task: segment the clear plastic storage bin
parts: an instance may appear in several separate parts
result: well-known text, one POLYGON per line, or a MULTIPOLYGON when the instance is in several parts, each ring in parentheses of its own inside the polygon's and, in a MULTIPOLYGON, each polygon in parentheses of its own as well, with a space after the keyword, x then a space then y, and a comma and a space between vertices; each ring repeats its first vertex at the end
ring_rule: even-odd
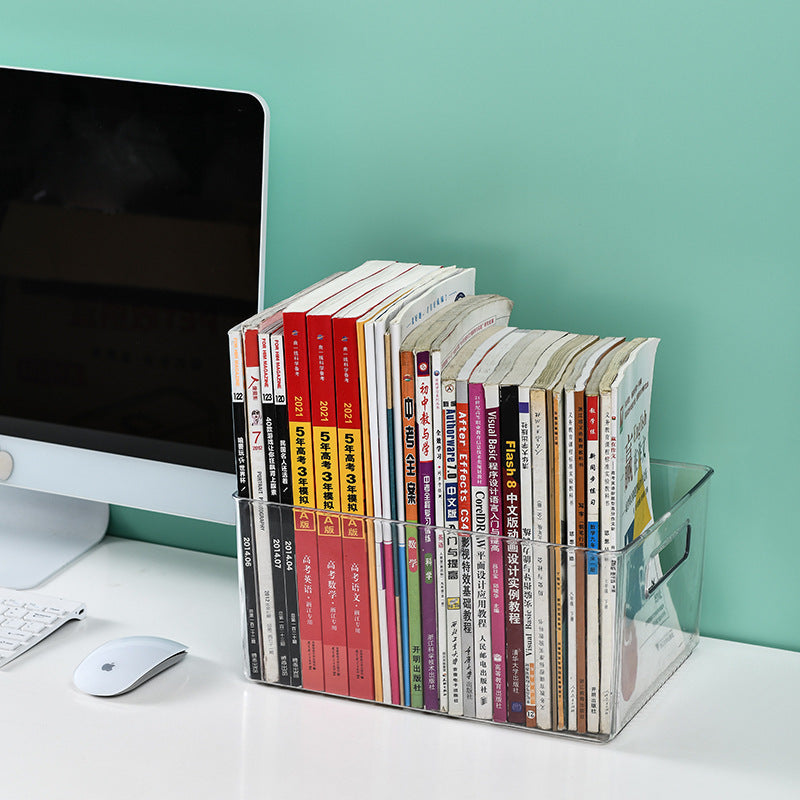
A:
POLYGON ((624 550, 597 551, 349 515, 236 498, 245 673, 251 679, 285 687, 329 693, 406 708, 602 742, 612 740, 688 656, 697 644, 710 467, 652 460, 653 523, 624 550))

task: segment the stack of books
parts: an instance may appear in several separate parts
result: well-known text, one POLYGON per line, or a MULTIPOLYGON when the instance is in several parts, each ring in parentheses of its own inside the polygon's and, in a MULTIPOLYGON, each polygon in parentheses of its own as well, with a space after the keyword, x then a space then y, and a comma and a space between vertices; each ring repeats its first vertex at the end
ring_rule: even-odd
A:
POLYGON ((373 260, 330 277, 243 322, 229 333, 234 431, 239 497, 253 499, 239 519, 239 556, 245 614, 248 675, 257 680, 449 714, 546 729, 602 734, 610 731, 615 679, 615 643, 620 635, 615 561, 601 553, 618 551, 635 539, 653 520, 648 429, 656 339, 607 337, 511 327, 512 300, 498 295, 475 295, 475 270, 373 260))

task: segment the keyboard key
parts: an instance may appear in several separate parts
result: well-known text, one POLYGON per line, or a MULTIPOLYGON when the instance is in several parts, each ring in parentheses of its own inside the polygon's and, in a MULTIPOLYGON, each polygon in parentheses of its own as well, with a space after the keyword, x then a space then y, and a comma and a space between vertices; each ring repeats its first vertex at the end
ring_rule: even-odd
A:
POLYGON ((34 593, 0 588, 0 668, 41 642, 52 632, 70 620, 82 618, 86 612, 82 603, 34 593))
POLYGON ((35 634, 40 632, 46 628, 42 623, 32 622, 28 622, 23 625, 22 630, 35 634))
POLYGON ((30 622, 39 622, 49 626, 57 620, 56 616, 39 612, 30 612, 24 616, 24 620, 30 622))
POLYGON ((8 641, 23 643, 29 641, 33 638, 33 634, 14 630, 4 630, 0 633, 0 637, 8 641))

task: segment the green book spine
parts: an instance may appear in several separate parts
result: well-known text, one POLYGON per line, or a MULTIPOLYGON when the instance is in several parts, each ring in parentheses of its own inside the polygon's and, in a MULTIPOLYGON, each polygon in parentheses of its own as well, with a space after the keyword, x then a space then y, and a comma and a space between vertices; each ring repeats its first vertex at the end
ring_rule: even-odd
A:
POLYGON ((419 554, 419 532, 416 525, 406 525, 406 563, 408 590, 408 621, 410 665, 410 685, 411 689, 410 704, 412 708, 423 708, 423 662, 421 624, 419 554))

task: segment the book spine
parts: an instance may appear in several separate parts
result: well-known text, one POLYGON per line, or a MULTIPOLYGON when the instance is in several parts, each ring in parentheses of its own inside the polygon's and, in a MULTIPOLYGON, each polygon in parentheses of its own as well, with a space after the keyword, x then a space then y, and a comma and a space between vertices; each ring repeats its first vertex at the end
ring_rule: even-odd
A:
POLYGON ((563 486, 565 514, 565 534, 564 543, 568 548, 565 554, 565 594, 567 701, 567 728, 574 731, 579 728, 578 691, 577 626, 578 622, 576 585, 577 581, 577 553, 575 549, 577 540, 576 523, 576 431, 575 397, 573 390, 564 390, 562 407, 563 432, 564 481, 563 486))
POLYGON ((435 538, 436 546, 436 590, 438 671, 440 710, 446 714, 449 710, 448 701, 450 695, 449 678, 447 598, 445 559, 444 474, 443 429, 441 379, 441 351, 430 351, 431 399, 431 412, 433 455, 434 516, 436 528, 435 538))
MULTIPOLYGON (((384 492, 384 508, 389 507, 391 519, 396 520, 392 525, 393 558, 395 585, 397 595, 398 641, 401 665, 401 696, 403 705, 411 706, 410 647, 408 613, 408 585, 406 561, 407 557, 405 533, 405 526, 397 524, 399 511, 395 489, 396 485, 394 447, 393 381, 391 352, 391 340, 388 333, 383 334, 383 369, 385 380, 383 385, 386 408, 386 435, 385 440, 390 446, 381 452, 386 454, 388 482, 381 485, 384 492)), ((376 339, 376 350, 379 343, 376 339)))
POLYGON ((251 497, 258 501, 253 506, 254 534, 257 558, 255 563, 258 579, 261 625, 262 631, 262 647, 264 655, 264 680, 268 682, 279 682, 279 670, 272 560, 271 535, 265 502, 267 498, 267 475, 262 414, 258 336, 256 328, 246 328, 243 333, 245 372, 245 403, 248 421, 248 436, 250 461, 251 497))
POLYGON ((424 696, 425 709, 441 710, 439 692, 437 628, 436 545, 433 464, 433 437, 431 413, 430 362, 428 351, 416 354, 415 406, 417 410, 417 441, 418 459, 417 466, 420 522, 423 526, 420 530, 420 555, 422 568, 420 592, 422 625, 424 696))
MULTIPOLYGON (((476 717, 475 686, 474 637, 474 599, 472 557, 472 536, 462 535, 459 542, 461 610, 462 679, 464 704, 464 716, 476 717)), ((469 430, 469 408, 467 383, 458 380, 455 387, 456 399, 456 420, 455 424, 456 442, 457 527, 463 531, 471 531, 470 435, 469 430)))
MULTIPOLYGON (((342 510, 348 514, 365 515, 366 505, 363 464, 363 447, 361 427, 360 380, 356 325, 353 319, 344 317, 334 317, 332 321, 333 350, 336 373, 334 402, 337 426, 338 474, 342 510)), ((345 607, 348 657, 348 669, 357 668, 357 674, 350 673, 350 688, 353 696, 374 700, 374 685, 371 618, 370 607, 369 550, 365 522, 344 518, 342 547, 347 590, 345 607), (363 671, 366 666, 370 672, 367 677, 363 671)))
POLYGON ((290 459, 292 473, 293 499, 295 505, 305 507, 314 507, 316 501, 312 449, 311 420, 306 319, 304 314, 296 312, 284 312, 283 319, 286 368, 287 405, 289 425, 290 459))
POLYGON ((278 659, 279 683, 291 686, 289 641, 284 566, 284 550, 280 510, 272 504, 279 503, 278 474, 275 435, 275 409, 269 334, 259 332, 258 337, 258 352, 260 376, 262 414, 266 470, 266 497, 270 504, 267 510, 267 521, 269 530, 278 659))
POLYGON ((535 641, 534 584, 533 522, 531 449, 531 430, 529 392, 523 387, 517 387, 518 426, 519 430, 520 478, 521 493, 520 504, 520 530, 523 543, 521 550, 522 572, 523 628, 525 671, 524 675, 526 727, 537 727, 536 674, 535 641))
MULTIPOLYGON (((609 551, 617 549, 617 524, 618 520, 617 493, 617 390, 612 387, 611 392, 600 394, 600 442, 601 466, 600 549, 609 551)), ((604 555, 600 564, 600 733, 610 733, 613 719, 613 670, 617 625, 616 605, 617 597, 617 557, 604 555)))
POLYGON ((324 680, 325 691, 334 694, 347 695, 349 691, 347 663, 348 659, 346 633, 345 594, 345 580, 343 572, 342 541, 342 515, 319 512, 317 518, 318 527, 317 536, 317 547, 319 562, 320 591, 322 602, 322 641, 324 680))
POLYGON ((347 516, 343 520, 342 545, 345 585, 345 609, 347 617, 346 629, 349 691, 351 697, 374 700, 374 677, 373 673, 369 594, 369 584, 365 521, 347 516))
MULTIPOLYGON (((551 548, 550 555, 551 584, 550 589, 551 666, 553 676, 554 718, 558 730, 564 730, 567 724, 566 709, 566 681, 564 611, 564 555, 562 547, 551 548)), ((550 462, 549 491, 549 542, 559 546, 563 544, 561 512, 560 506, 562 477, 561 472, 560 443, 560 403, 549 390, 546 395, 546 403, 548 423, 548 458, 550 462)))
POLYGON ((339 476, 339 454, 337 442, 336 375, 333 339, 330 315, 315 315, 309 314, 306 319, 308 348, 310 413, 312 437, 312 454, 316 507, 330 511, 342 511, 339 476))
POLYGON ((505 618, 505 585, 503 544, 501 487, 499 414, 499 398, 496 386, 485 387, 487 448, 489 550, 491 609, 492 673, 493 719, 497 721, 507 722, 507 708, 505 618))
MULTIPOLYGON (((385 519, 381 483, 381 444, 379 402, 379 387, 383 381, 379 379, 375 345, 375 326, 372 318, 366 319, 360 321, 359 345, 364 367, 362 374, 365 378, 366 390, 362 404, 362 417, 365 432, 364 441, 365 483, 366 491, 372 505, 371 515, 385 519)), ((394 556, 391 538, 391 529, 382 523, 375 523, 375 536, 376 559, 381 558, 381 568, 379 592, 380 613, 382 681, 385 702, 395 704, 400 703, 400 686, 397 609, 394 574, 394 556)))
MULTIPOLYGON (((313 508, 316 502, 312 450, 311 422, 306 319, 305 314, 297 312, 284 312, 283 317, 286 369, 287 405, 289 426, 290 462, 294 506, 313 508)), ((321 635, 321 606, 311 610, 309 603, 321 603, 320 586, 313 591, 307 581, 319 579, 319 562, 316 550, 316 522, 309 528, 295 529, 295 543, 298 565, 303 571, 304 609, 300 616, 301 654, 301 666, 304 688, 324 690, 324 672, 321 635)), ((308 525, 308 519, 303 519, 304 524, 308 525)), ((295 513, 295 523, 299 519, 295 513)))
POLYGON ((322 629, 320 589, 316 515, 313 511, 295 508, 293 512, 293 522, 298 583, 299 627, 301 651, 302 688, 318 691, 324 691, 325 687, 322 646, 322 629))
POLYGON ((600 705, 599 688, 600 682, 599 629, 599 560, 596 554, 600 547, 600 461, 599 438, 599 398, 595 395, 585 397, 586 421, 586 537, 586 654, 587 708, 587 733, 599 733, 600 705))
POLYGON ((446 634, 448 678, 448 707, 450 715, 461 716, 465 713, 466 690, 463 672, 462 613, 462 596, 461 578, 462 574, 460 537, 455 533, 458 529, 458 494, 456 381, 449 380, 442 382, 442 416, 444 463, 444 527, 452 533, 445 533, 446 634))
POLYGON ((448 714, 461 717, 464 713, 464 693, 462 669, 463 652, 462 647, 460 538, 456 532, 458 528, 456 414, 455 381, 446 381, 441 384, 441 425, 443 437, 443 526, 446 530, 439 533, 444 537, 444 573, 443 577, 445 620, 446 681, 448 714))
POLYGON ((474 611, 473 639, 474 647, 476 715, 478 719, 492 719, 493 709, 492 678, 492 641, 489 552, 488 527, 488 470, 486 444, 486 424, 485 401, 482 385, 468 384, 468 393, 470 424, 470 437, 471 509, 472 527, 475 534, 472 540, 472 556, 474 611))
MULTIPOLYGON (((455 381, 448 381, 443 384, 442 401, 443 428, 444 434, 444 526, 448 528, 457 529, 459 525, 459 505, 458 494, 459 490, 457 413, 455 381)), ((466 426, 462 437, 466 440, 466 426)))
POLYGON ((470 466, 469 402, 467 385, 459 381, 456 387, 457 396, 456 405, 457 478, 458 522, 459 529, 468 531, 472 531, 472 512, 470 466))
MULTIPOLYGON (((415 363, 413 353, 409 351, 400 351, 400 403, 402 426, 402 456, 403 490, 402 505, 406 522, 418 523, 417 460, 415 395, 415 363)), ((423 693, 423 661, 420 594, 420 573, 419 528, 414 524, 405 526, 409 653, 410 673, 410 705, 415 708, 422 708, 424 704, 423 693)))
POLYGON ((552 726, 552 711, 549 606, 549 584, 548 519, 549 496, 548 491, 548 442, 546 420, 545 396, 543 391, 532 389, 529 395, 531 427, 532 501, 533 514, 534 606, 536 677, 536 697, 537 727, 550 730, 552 726))
POLYGON ((386 623, 389 654, 389 680, 391 703, 395 705, 400 705, 402 701, 400 667, 401 669, 401 650, 398 624, 399 596, 396 590, 396 573, 394 563, 395 556, 391 522, 382 521, 376 525, 381 530, 381 541, 384 577, 386 612, 386 623))
MULTIPOLYGON (((263 666, 257 579, 255 567, 255 553, 253 537, 253 522, 251 505, 238 507, 238 533, 237 546, 243 608, 244 636, 247 660, 247 674, 252 680, 263 680, 263 666)), ((245 405, 245 380, 241 333, 232 330, 229 334, 229 351, 231 374, 233 434, 238 497, 245 498, 249 496, 249 449, 247 437, 247 423, 245 405)))
MULTIPOLYGON (((341 505, 336 406, 336 376, 331 318, 329 314, 307 314, 306 320, 309 372, 309 389, 312 441, 312 454, 316 507, 328 511, 341 511, 341 505)), ((321 599, 329 605, 323 607, 323 660, 326 690, 338 694, 346 694, 348 685, 347 675, 346 614, 344 610, 344 587, 341 536, 341 518, 327 515, 320 520, 318 531, 318 546, 322 584, 321 599)))
POLYGON ((522 598, 522 555, 519 540, 521 536, 520 504, 521 494, 519 460, 519 426, 518 391, 517 386, 501 386, 499 400, 501 459, 501 493, 504 533, 507 538, 504 543, 505 589, 506 676, 507 707, 508 723, 526 725, 525 688, 525 663, 522 598))
MULTIPOLYGON (((375 699, 379 702, 390 702, 390 685, 386 606, 386 593, 382 552, 383 537, 381 528, 373 519, 367 519, 367 538, 373 660, 373 668, 375 699)), ((359 377, 358 381, 361 416, 362 453, 365 508, 366 517, 374 517, 374 498, 371 490, 372 481, 371 445, 368 412, 369 407, 367 357, 367 349, 363 321, 359 319, 356 323, 356 340, 359 377)))
MULTIPOLYGON (((293 502, 290 455, 288 414, 285 375, 285 358, 282 326, 270 334, 269 341, 273 383, 274 417, 274 435, 279 503, 290 507, 293 502)), ((288 637, 290 682, 292 686, 302 686, 302 679, 295 543, 292 515, 286 509, 282 509, 280 518, 287 617, 287 633, 288 637)))
POLYGON ((586 651, 587 638, 586 621, 586 559, 584 550, 587 546, 586 513, 586 440, 584 392, 575 390, 573 400, 573 405, 575 418, 574 451, 575 474, 574 478, 575 494, 575 544, 578 549, 575 555, 575 603, 576 615, 575 619, 577 702, 577 729, 579 733, 587 733, 587 674, 586 651))

